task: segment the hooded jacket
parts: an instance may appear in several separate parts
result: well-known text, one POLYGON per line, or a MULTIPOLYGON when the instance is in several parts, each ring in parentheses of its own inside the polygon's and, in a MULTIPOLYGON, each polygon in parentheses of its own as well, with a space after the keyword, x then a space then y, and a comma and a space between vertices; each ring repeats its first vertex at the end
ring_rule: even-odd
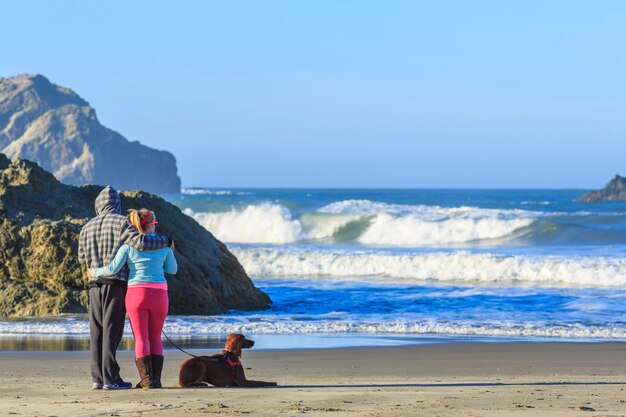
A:
MULTIPOLYGON (((138 250, 155 250, 169 246, 172 242, 167 236, 145 235, 140 234, 129 222, 127 217, 121 215, 121 200, 118 193, 114 188, 107 186, 100 192, 95 201, 96 217, 92 218, 81 230, 79 240, 78 254, 79 262, 89 268, 97 268, 110 264, 120 246, 125 243, 138 250)), ((112 276, 95 278, 91 278, 88 283, 90 287, 102 284, 126 286, 128 279, 128 268, 124 267, 112 276)))

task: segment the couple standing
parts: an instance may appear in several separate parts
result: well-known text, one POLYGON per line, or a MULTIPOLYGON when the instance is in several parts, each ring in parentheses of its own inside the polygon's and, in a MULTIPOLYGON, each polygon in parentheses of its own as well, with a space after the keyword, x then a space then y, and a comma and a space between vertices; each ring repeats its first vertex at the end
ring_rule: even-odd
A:
POLYGON ((158 236, 154 233, 157 223, 155 213, 147 209, 131 210, 128 218, 121 215, 121 200, 116 190, 108 186, 101 191, 95 201, 96 216, 81 229, 78 252, 79 262, 88 268, 91 365, 93 389, 131 389, 133 384, 123 381, 119 374, 120 369, 116 359, 116 350, 122 338, 127 309, 135 342, 135 360, 141 381, 136 387, 149 388, 159 388, 164 358, 161 337, 161 333, 168 309, 167 283, 163 273, 176 274, 177 264, 173 252, 173 242, 166 236, 158 236))

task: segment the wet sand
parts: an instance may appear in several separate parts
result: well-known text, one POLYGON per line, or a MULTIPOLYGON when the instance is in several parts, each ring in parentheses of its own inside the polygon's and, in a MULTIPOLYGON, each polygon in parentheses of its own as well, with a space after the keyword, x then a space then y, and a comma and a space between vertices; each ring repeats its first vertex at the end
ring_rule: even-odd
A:
MULTIPOLYGON (((273 388, 228 388, 182 389, 176 387, 178 366, 187 356, 177 351, 167 351, 163 382, 168 388, 160 390, 91 391, 88 352, 0 352, 0 415, 55 416, 132 416, 221 414, 225 415, 284 416, 318 415, 357 416, 626 416, 626 343, 463 343, 374 348, 321 349, 246 351, 242 360, 249 379, 276 380, 281 386, 273 388)), ((123 378, 137 383, 131 351, 119 353, 123 378)))

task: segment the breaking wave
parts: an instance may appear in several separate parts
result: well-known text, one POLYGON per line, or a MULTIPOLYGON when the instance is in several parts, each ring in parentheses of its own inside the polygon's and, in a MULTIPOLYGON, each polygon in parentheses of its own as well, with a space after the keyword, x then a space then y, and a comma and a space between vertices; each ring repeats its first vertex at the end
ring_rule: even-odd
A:
POLYGON ((602 287, 626 286, 626 258, 592 257, 524 256, 504 256, 488 253, 473 253, 466 251, 402 254, 379 251, 337 252, 318 250, 308 250, 261 248, 233 248, 232 250, 244 267, 249 275, 256 277, 329 277, 340 278, 377 277, 419 281, 462 282, 493 284, 506 284, 527 283, 545 285, 602 287))
POLYGON ((295 215, 285 206, 272 202, 252 204, 241 207, 233 207, 227 212, 195 212, 188 208, 183 210, 220 239, 232 243, 269 243, 276 244, 299 243, 321 243, 354 244, 370 246, 403 247, 489 245, 523 244, 538 245, 587 245, 626 244, 626 221, 623 213, 608 213, 596 214, 584 212, 565 213, 510 209, 489 209, 465 206, 448 208, 438 206, 389 204, 367 200, 346 200, 327 205, 320 208, 295 215))
POLYGON ((435 206, 392 205, 364 200, 349 200, 328 205, 317 210, 294 217, 288 208, 275 203, 264 203, 249 205, 242 208, 233 208, 227 212, 196 213, 189 209, 184 211, 223 241, 238 243, 289 243, 318 241, 336 243, 356 243, 370 245, 410 246, 454 244, 506 238, 524 230, 537 221, 538 214, 521 210, 494 210, 469 207, 446 208, 435 206))
POLYGON ((302 227, 299 221, 292 219, 289 210, 282 206, 268 203, 259 205, 250 205, 240 210, 234 209, 228 212, 208 213, 195 213, 189 209, 184 209, 185 213, 191 216, 219 239, 228 242, 251 243, 288 243, 297 241, 300 236, 302 227))

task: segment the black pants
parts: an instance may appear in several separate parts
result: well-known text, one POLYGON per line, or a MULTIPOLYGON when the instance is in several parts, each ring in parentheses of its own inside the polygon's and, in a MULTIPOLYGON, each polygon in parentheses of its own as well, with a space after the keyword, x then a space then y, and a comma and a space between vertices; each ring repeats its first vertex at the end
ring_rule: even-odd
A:
POLYGON ((91 368, 92 380, 99 383, 108 384, 119 382, 122 380, 119 374, 120 369, 116 359, 116 351, 122 338, 124 327, 126 310, 125 303, 126 287, 107 285, 90 288, 89 293, 90 332, 91 368))

